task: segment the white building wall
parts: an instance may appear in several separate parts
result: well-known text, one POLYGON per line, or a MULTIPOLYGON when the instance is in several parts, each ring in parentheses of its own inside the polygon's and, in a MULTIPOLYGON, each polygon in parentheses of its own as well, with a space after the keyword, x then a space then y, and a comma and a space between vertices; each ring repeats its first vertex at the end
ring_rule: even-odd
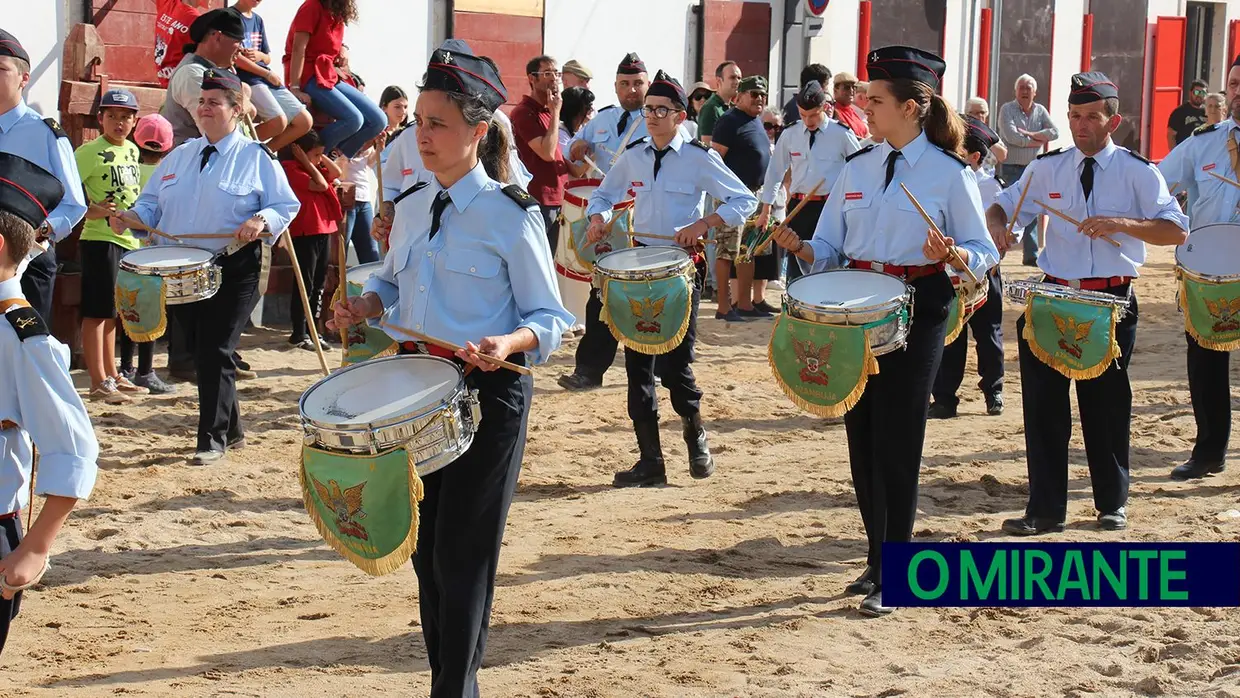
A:
POLYGON ((834 73, 844 72, 857 73, 858 26, 859 22, 859 0, 835 0, 828 4, 823 16, 824 26, 822 33, 810 41, 810 62, 824 64, 834 73))
POLYGON ((39 0, 40 11, 4 12, 3 28, 14 35, 23 45, 31 59, 31 79, 26 91, 26 102, 46 116, 59 117, 58 102, 64 40, 71 24, 71 5, 81 5, 80 0, 39 0))
MULTIPOLYGON (((1053 41, 1054 48, 1051 67, 1050 94, 1046 96, 1046 104, 1052 119, 1059 128, 1060 138, 1049 145, 1052 149, 1072 145, 1071 133, 1067 125, 1068 97, 1071 90, 1070 84, 1072 76, 1080 71, 1085 7, 1085 0, 1055 0, 1054 8, 1055 18, 1053 41)), ((1095 17, 1095 32, 1100 18, 1095 17)))

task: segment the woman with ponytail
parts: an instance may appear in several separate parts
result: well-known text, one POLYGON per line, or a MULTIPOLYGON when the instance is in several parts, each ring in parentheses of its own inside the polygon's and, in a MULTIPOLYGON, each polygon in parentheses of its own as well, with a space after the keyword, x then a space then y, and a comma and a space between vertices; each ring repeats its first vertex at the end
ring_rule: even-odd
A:
POLYGON ((833 187, 811 240, 803 241, 790 229, 779 228, 775 239, 798 258, 805 272, 846 266, 884 272, 901 278, 915 290, 915 310, 905 348, 878 357, 879 373, 870 377, 860 399, 845 417, 853 482, 869 544, 866 571, 846 588, 848 592, 865 596, 860 611, 873 617, 891 612, 882 599, 882 543, 910 541, 917 508, 918 481, 931 387, 942 356, 953 287, 945 268, 949 263, 963 271, 965 264, 979 280, 998 260, 998 252, 988 234, 975 179, 962 159, 963 121, 937 93, 946 66, 939 57, 914 48, 895 46, 872 51, 866 63, 871 80, 865 112, 871 132, 884 142, 863 149, 850 156, 833 187), (943 234, 930 229, 900 186, 908 187, 943 234))
POLYGON ((491 64, 469 54, 440 49, 433 52, 414 112, 416 143, 430 180, 414 184, 394 199, 395 234, 381 270, 366 285, 362 296, 335 303, 332 326, 339 328, 370 320, 401 342, 401 353, 427 352, 456 361, 465 370, 467 387, 479 394, 482 418, 470 448, 451 465, 425 477, 414 569, 418 579, 421 623, 431 671, 430 696, 459 698, 478 695, 477 672, 481 668, 501 542, 523 455, 532 396, 532 379, 481 359, 482 354, 524 366, 546 362, 574 318, 562 306, 539 206, 522 188, 500 183, 508 177, 508 140, 493 115, 507 97, 498 73, 491 64), (451 354, 413 341, 391 325, 404 327, 465 347, 451 354))

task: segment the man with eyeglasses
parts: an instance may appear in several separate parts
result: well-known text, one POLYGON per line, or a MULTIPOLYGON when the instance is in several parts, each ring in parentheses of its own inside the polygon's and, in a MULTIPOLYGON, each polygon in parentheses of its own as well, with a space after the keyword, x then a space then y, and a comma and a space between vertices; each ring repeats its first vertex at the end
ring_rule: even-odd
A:
POLYGON ((510 113, 519 157, 533 177, 528 187, 529 194, 539 203, 546 228, 546 234, 552 251, 556 248, 558 235, 557 219, 562 203, 563 189, 568 177, 568 169, 558 146, 558 140, 562 99, 560 86, 561 74, 554 58, 544 55, 530 59, 526 67, 530 91, 510 113))
POLYGON ((1171 149, 1183 142, 1192 135, 1195 130, 1207 123, 1207 116, 1205 108, 1205 101, 1207 94, 1207 84, 1199 78, 1192 81, 1187 101, 1175 109, 1169 117, 1167 136, 1168 148, 1171 149))
POLYGON ((840 72, 834 78, 834 95, 835 99, 834 118, 849 127, 859 139, 867 138, 869 134, 866 118, 863 111, 854 103, 858 88, 858 80, 855 75, 845 72, 840 72))

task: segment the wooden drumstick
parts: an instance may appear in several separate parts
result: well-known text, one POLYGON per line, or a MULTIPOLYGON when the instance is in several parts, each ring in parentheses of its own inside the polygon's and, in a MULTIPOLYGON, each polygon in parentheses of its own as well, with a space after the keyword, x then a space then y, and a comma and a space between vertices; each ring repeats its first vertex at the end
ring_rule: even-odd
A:
POLYGON ((329 376, 330 372, 325 355, 321 346, 316 326, 316 320, 312 311, 296 254, 290 235, 286 234, 282 238, 292 263, 292 269, 303 307, 305 318, 318 359, 324 376, 329 376))
MULTIPOLYGON (((346 240, 344 231, 342 230, 339 236, 338 249, 339 253, 338 280, 338 289, 337 287, 338 298, 347 302, 348 297, 347 272, 347 256, 348 244, 346 240)), ((349 344, 348 335, 348 327, 342 326, 339 330, 342 346, 342 359, 348 355, 349 344)))
MULTIPOLYGON (((810 193, 804 197, 801 201, 784 219, 780 224, 780 227, 788 227, 788 224, 793 220, 818 192, 825 182, 825 178, 819 181, 812 189, 810 193)), ((756 250, 753 256, 759 256, 763 254, 773 239, 773 234, 756 250)))
MULTIPOLYGON (((901 187, 908 198, 913 204, 929 227, 941 236, 946 237, 904 183, 901 183, 901 187)), ((948 249, 948 259, 955 263, 960 265, 965 273, 972 283, 978 283, 978 279, 968 266, 953 247, 948 249)))
MULTIPOLYGON (((384 321, 380 321, 381 326, 415 338, 419 341, 439 347, 445 350, 455 352, 468 351, 465 347, 393 324, 384 321)), ((532 371, 528 367, 522 366, 478 352, 474 352, 487 363, 513 371, 523 375, 532 375, 532 371)))
POLYGON ((145 225, 143 222, 127 219, 122 219, 128 227, 136 228, 157 236, 177 242, 181 242, 182 238, 165 233, 153 227, 145 225))
MULTIPOLYGON (((636 232, 632 233, 632 237, 641 237, 653 239, 675 241, 677 237, 673 236, 662 235, 650 233, 643 233, 636 232)), ((714 244, 717 242, 715 239, 701 238, 696 241, 697 243, 714 244)))
MULTIPOLYGON (((1053 208, 1044 203, 1039 200, 1034 200, 1034 203, 1040 206, 1048 212, 1075 226, 1079 229, 1081 222, 1063 212, 1053 208)), ((1107 236, 1101 236, 1103 240, 1118 248, 1122 246, 1120 243, 1107 236)))
POLYGON ((1238 182, 1225 176, 1216 173, 1216 172, 1211 171, 1207 173, 1214 177, 1235 187, 1240 188, 1240 182, 1238 182))
POLYGON ((1007 237, 1010 242, 1014 236, 1014 232, 1017 218, 1022 209, 1032 183, 1032 177, 1029 177, 1026 182, 1014 211, 1008 226, 1007 237))

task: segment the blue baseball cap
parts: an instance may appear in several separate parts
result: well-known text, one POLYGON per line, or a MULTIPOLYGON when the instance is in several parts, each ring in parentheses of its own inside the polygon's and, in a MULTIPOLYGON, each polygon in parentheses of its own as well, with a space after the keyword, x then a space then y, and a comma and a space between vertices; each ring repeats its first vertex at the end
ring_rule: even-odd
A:
POLYGON ((121 88, 115 88, 109 90, 103 94, 100 100, 100 109, 112 107, 130 109, 137 112, 139 108, 138 100, 131 91, 121 88))

